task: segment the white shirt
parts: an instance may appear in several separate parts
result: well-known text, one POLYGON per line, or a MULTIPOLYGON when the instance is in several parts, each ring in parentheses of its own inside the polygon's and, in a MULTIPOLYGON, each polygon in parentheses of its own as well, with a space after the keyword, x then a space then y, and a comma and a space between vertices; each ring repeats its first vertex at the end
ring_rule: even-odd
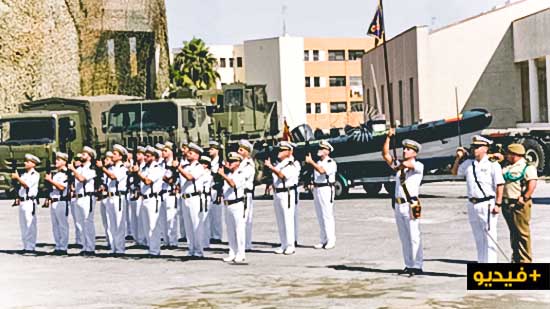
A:
POLYGON ((81 182, 75 178, 75 193, 78 194, 92 193, 95 191, 94 184, 94 179, 96 176, 96 171, 91 168, 91 162, 87 162, 77 168, 77 172, 85 178, 85 182, 81 182))
POLYGON ((294 159, 294 157, 290 157, 280 162, 278 162, 275 168, 281 171, 281 172, 285 177, 284 183, 275 173, 272 173, 273 179, 273 184, 275 188, 282 188, 284 187, 289 188, 293 186, 298 184, 300 173, 301 168, 299 164, 294 159))
MULTIPOLYGON (((164 160, 162 166, 163 164, 163 176, 167 178, 168 179, 172 178, 173 174, 172 160, 171 159, 169 160, 164 160)), ((170 191, 172 187, 170 184, 164 181, 162 183, 162 190, 170 191)))
POLYGON ((502 168, 498 162, 491 162, 487 155, 480 161, 473 159, 468 159, 461 163, 458 169, 458 176, 465 176, 467 185, 467 194, 469 198, 476 198, 480 199, 485 197, 483 193, 487 196, 495 196, 496 188, 498 184, 504 184, 504 181, 502 173, 502 168), (483 192, 480 189, 475 180, 474 173, 474 167, 477 179, 483 190, 483 192))
POLYGON ((52 189, 50 193, 50 198, 59 198, 67 196, 67 191, 69 186, 68 183, 68 177, 66 173, 66 169, 65 171, 59 171, 54 174, 52 180, 57 183, 64 184, 65 188, 62 192, 52 185, 52 189))
POLYGON ((217 173, 219 169, 221 163, 219 159, 219 156, 214 157, 216 158, 212 158, 211 164, 211 168, 210 169, 212 173, 217 173))
POLYGON ((24 173, 20 176, 23 181, 28 187, 28 192, 25 187, 21 186, 20 187, 18 192, 19 196, 19 197, 23 198, 36 197, 38 193, 38 188, 40 177, 39 173, 34 169, 32 169, 29 171, 24 173))
POLYGON ((335 182, 335 177, 337 169, 337 165, 335 161, 331 158, 327 156, 324 160, 320 160, 316 163, 325 170, 325 174, 323 174, 319 173, 315 168, 314 171, 314 182, 320 184, 320 183, 324 183, 328 182, 326 177, 328 176, 328 180, 331 184, 335 182))
POLYGON ((241 170, 244 176, 245 180, 245 188, 249 190, 253 190, 254 188, 255 172, 255 166, 254 161, 250 158, 245 158, 241 163, 239 167, 239 170, 241 170))
POLYGON ((205 172, 204 168, 197 160, 192 163, 184 166, 184 171, 188 172, 193 176, 193 180, 188 180, 180 174, 179 178, 181 186, 181 194, 189 194, 201 191, 203 189, 198 181, 205 172))
POLYGON ((127 190, 128 170, 121 161, 116 165, 112 165, 108 170, 115 174, 116 180, 110 179, 112 178, 107 177, 107 184, 108 192, 112 193, 117 192, 117 180, 118 182, 118 192, 125 191, 127 190))
POLYGON ((235 182, 235 187, 230 187, 226 180, 225 182, 224 180, 223 193, 224 200, 229 201, 244 197, 245 179, 244 173, 239 169, 236 172, 227 174, 227 176, 235 182))
POLYGON ((154 193, 158 193, 161 191, 162 183, 163 170, 159 167, 157 162, 152 162, 149 167, 146 164, 142 170, 142 175, 146 178, 152 181, 151 185, 147 185, 142 180, 140 183, 140 191, 142 195, 148 195, 154 193))
POLYGON ((414 169, 407 169, 401 170, 396 173, 396 177, 395 198, 401 198, 406 199, 406 195, 401 184, 400 176, 403 171, 405 172, 405 183, 410 196, 411 197, 418 197, 421 184, 423 176, 424 166, 421 162, 415 160, 413 161, 414 169))
POLYGON ((210 192, 213 185, 213 177, 210 171, 211 170, 205 169, 204 173, 202 175, 197 181, 197 188, 201 187, 203 192, 210 192))

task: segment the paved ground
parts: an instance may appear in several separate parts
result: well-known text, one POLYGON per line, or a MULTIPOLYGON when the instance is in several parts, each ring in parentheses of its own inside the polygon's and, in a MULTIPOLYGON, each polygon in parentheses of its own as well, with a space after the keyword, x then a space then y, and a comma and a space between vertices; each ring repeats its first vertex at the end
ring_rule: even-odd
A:
MULTIPOLYGON (((142 250, 130 249, 126 258, 107 257, 103 237, 98 238, 99 256, 92 258, 75 256, 78 250, 72 249, 69 257, 41 256, 22 256, 15 252, 20 246, 17 212, 8 200, 0 201, 0 307, 104 308, 108 307, 205 308, 235 307, 250 308, 488 308, 505 307, 548 308, 550 304, 550 292, 468 292, 465 288, 466 263, 475 259, 475 250, 463 198, 465 191, 463 183, 440 183, 423 186, 424 201, 422 230, 424 235, 425 275, 412 278, 395 275, 403 267, 397 233, 388 197, 367 198, 358 190, 354 190, 350 199, 337 201, 337 247, 332 250, 315 250, 310 247, 317 242, 318 229, 311 200, 302 201, 300 208, 300 241, 303 245, 294 256, 279 256, 271 252, 278 239, 271 200, 256 200, 255 233, 256 251, 247 255, 249 265, 229 265, 221 262, 227 247, 219 244, 208 251, 205 260, 187 260, 184 249, 164 251, 162 259, 147 259, 142 250)), ((547 227, 550 223, 550 184, 540 182, 532 222, 534 256, 537 262, 550 262, 550 235, 547 227)), ((39 209, 39 251, 46 252, 53 250, 49 210, 39 209)), ((499 220, 499 241, 509 254, 507 226, 502 216, 499 220)), ((99 236, 103 236, 98 215, 96 219, 99 236)))

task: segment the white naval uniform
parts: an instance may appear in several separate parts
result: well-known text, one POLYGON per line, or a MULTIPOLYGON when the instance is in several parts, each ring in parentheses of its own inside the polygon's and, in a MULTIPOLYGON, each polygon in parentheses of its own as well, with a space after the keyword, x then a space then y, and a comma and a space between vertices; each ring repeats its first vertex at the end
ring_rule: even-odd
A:
POLYGON ((106 193, 105 193, 107 186, 108 181, 107 177, 104 173, 102 176, 102 184, 104 188, 105 191, 100 191, 99 190, 98 194, 101 194, 103 198, 99 201, 99 205, 100 213, 104 230, 106 241, 108 246, 111 247, 111 240, 110 236, 108 232, 108 226, 106 205, 107 203, 106 193))
POLYGON ((30 171, 23 173, 20 177, 26 184, 29 188, 24 188, 21 184, 19 188, 18 195, 21 200, 19 207, 19 219, 21 234, 24 250, 34 251, 36 246, 37 232, 37 221, 36 214, 37 202, 36 198, 38 193, 38 188, 40 177, 39 173, 36 170, 32 169, 30 171))
POLYGON ((254 209, 253 200, 254 183, 255 173, 255 166, 254 161, 250 158, 245 158, 241 163, 239 169, 241 170, 245 180, 245 196, 246 200, 245 202, 247 213, 245 220, 246 226, 246 244, 245 246, 247 250, 252 250, 252 238, 253 216, 253 207, 254 209))
POLYGON ((85 178, 84 183, 75 178, 75 197, 74 201, 75 205, 75 215, 77 223, 77 229, 79 229, 83 239, 83 246, 82 251, 87 252, 95 252, 95 239, 94 210, 94 206, 96 201, 94 184, 96 175, 96 171, 91 167, 91 163, 88 162, 77 168, 77 172, 85 178))
MULTIPOLYGON (((72 216, 73 220, 74 227, 75 233, 75 244, 80 245, 82 246, 83 244, 82 238, 81 231, 77 226, 77 217, 75 216, 76 210, 76 203, 72 198, 69 200, 70 208, 70 215, 72 216)), ((74 193, 73 189, 74 189, 75 180, 73 176, 73 181, 70 183, 68 185, 72 193, 70 194, 74 193)))
MULTIPOLYGON (((136 244, 143 246, 147 246, 147 237, 148 229, 143 224, 143 214, 142 209, 143 203, 143 199, 141 196, 141 181, 135 173, 132 177, 136 178, 135 182, 132 186, 137 193, 137 199, 134 201, 132 201, 131 209, 131 213, 132 227, 133 231, 132 233, 135 240, 136 244)), ((144 172, 143 171, 146 165, 143 161, 139 165, 140 172, 144 172)))
POLYGON ((225 219, 226 223, 227 233, 229 248, 229 258, 240 261, 245 260, 246 224, 245 222, 246 214, 243 201, 236 202, 228 205, 230 202, 239 200, 244 198, 244 190, 246 185, 244 173, 240 168, 235 173, 231 173, 227 175, 235 183, 235 187, 231 187, 227 182, 224 182, 223 192, 224 202, 227 210, 225 219))
POLYGON ((52 185, 52 189, 49 196, 52 201, 50 208, 51 216, 52 228, 55 244, 55 250, 66 251, 68 250, 69 227, 68 219, 69 209, 69 203, 67 195, 68 189, 68 182, 67 184, 68 177, 66 171, 59 171, 53 175, 53 181, 64 185, 66 187, 62 192, 52 185))
POLYGON ((333 246, 336 240, 335 231, 335 222, 333 210, 334 206, 334 189, 335 177, 337 169, 337 163, 331 158, 327 156, 324 160, 320 160, 316 163, 325 170, 324 174, 319 173, 318 171, 314 169, 314 187, 313 192, 314 204, 320 228, 320 244, 333 246))
MULTIPOLYGON (((411 210, 410 203, 407 202, 400 204, 395 200, 394 214, 401 243, 405 267, 410 268, 422 269, 423 263, 423 249, 420 225, 420 219, 414 219, 411 214, 411 210)), ((424 166, 421 162, 414 160, 414 169, 405 169, 405 183, 408 191, 411 198, 418 198, 421 184, 423 176, 424 166)), ((395 198, 406 200, 406 195, 401 184, 400 179, 402 171, 396 172, 395 198)))
MULTIPOLYGON (((223 213, 223 208, 222 204, 218 204, 216 203, 218 192, 212 188, 210 191, 210 201, 208 211, 208 219, 206 222, 206 230, 208 238, 219 240, 221 240, 223 235, 223 225, 222 221, 223 213)), ((219 155, 218 157, 212 159, 210 171, 211 171, 211 175, 217 174, 220 166, 223 165, 220 161, 219 155)), ((214 186, 214 182, 212 185, 214 186)))
POLYGON ((180 178, 183 210, 182 211, 184 224, 185 226, 189 249, 188 256, 203 256, 203 238, 200 231, 203 227, 201 223, 200 216, 202 200, 202 192, 203 188, 198 180, 202 177, 205 172, 204 167, 197 161, 195 161, 183 167, 185 171, 189 173, 193 176, 193 180, 188 180, 180 174, 180 178), (188 195, 193 193, 193 196, 187 197, 184 195, 188 195))
POLYGON ((504 180, 502 174, 502 168, 498 162, 491 162, 486 155, 481 161, 470 159, 465 160, 458 168, 458 176, 466 176, 467 192, 468 198, 481 199, 485 197, 494 197, 488 201, 475 204, 470 201, 467 202, 469 219, 477 249, 477 259, 478 263, 497 263, 498 258, 496 240, 497 242, 497 222, 498 216, 488 212, 493 210, 495 201, 496 189, 497 185, 504 184, 504 180), (474 168, 479 183, 484 192, 482 192, 475 181, 474 172, 474 168), (487 234, 488 233, 492 237, 492 241, 487 234))
MULTIPOLYGON (((163 194, 162 199, 161 212, 160 217, 161 215, 162 225, 161 224, 164 240, 164 244, 170 246, 178 246, 178 235, 177 231, 178 227, 178 221, 177 217, 178 209, 177 210, 178 201, 177 193, 175 190, 176 183, 171 185, 163 180, 162 189, 163 194)), ((165 161, 164 175, 168 180, 173 178, 172 160, 168 161, 165 161)))
MULTIPOLYGON (((177 218, 178 222, 179 232, 179 237, 182 238, 186 238, 186 233, 184 217, 183 210, 183 200, 180 198, 178 198, 177 218)), ((183 158, 179 161, 179 162, 181 166, 185 166, 189 163, 187 159, 183 158)), ((180 178, 178 176, 178 184, 181 186, 180 178)), ((181 189, 180 187, 180 191, 181 193, 181 189)))
POLYGON ((161 201, 158 193, 161 191, 162 183, 163 170, 159 167, 157 162, 153 162, 149 165, 145 165, 142 172, 143 176, 153 182, 149 185, 146 185, 142 180, 140 183, 140 187, 142 206, 141 205, 140 215, 142 222, 142 229, 145 234, 146 242, 149 247, 149 254, 154 255, 160 255, 161 239, 161 233, 159 221, 159 213, 161 201))
MULTIPOLYGON (((164 202, 164 198, 165 182, 163 181, 162 183, 161 190, 159 193, 160 202, 159 211, 159 224, 161 236, 161 245, 167 245, 167 238, 165 233, 166 227, 167 229, 166 222, 167 219, 166 214, 166 210, 164 202)), ((156 162, 158 166, 162 171, 162 175, 164 176, 166 172, 166 169, 165 160, 161 158, 161 159, 156 162)))
POLYGON ((280 162, 278 162, 275 168, 281 171, 285 177, 284 181, 278 177, 275 173, 272 173, 273 178, 274 198, 274 205, 281 245, 281 249, 294 248, 295 236, 295 211, 297 188, 300 172, 299 165, 296 165, 292 156, 280 162), (283 192, 277 192, 277 190, 287 190, 283 192), (291 188, 296 187, 295 190, 291 188))
POLYGON ((202 235, 203 248, 210 248, 210 240, 209 225, 208 225, 210 214, 211 193, 213 182, 213 177, 209 169, 205 169, 205 171, 202 176, 198 180, 199 185, 202 189, 203 193, 200 197, 203 199, 202 204, 202 208, 199 217, 200 222, 199 227, 199 235, 202 235))
POLYGON ((110 239, 111 253, 125 253, 126 222, 125 205, 126 201, 126 197, 125 193, 127 188, 127 169, 122 162, 119 162, 115 165, 109 167, 109 171, 115 175, 116 179, 107 178, 107 189, 109 197, 105 198, 105 202, 107 221, 107 229, 108 239, 110 239))

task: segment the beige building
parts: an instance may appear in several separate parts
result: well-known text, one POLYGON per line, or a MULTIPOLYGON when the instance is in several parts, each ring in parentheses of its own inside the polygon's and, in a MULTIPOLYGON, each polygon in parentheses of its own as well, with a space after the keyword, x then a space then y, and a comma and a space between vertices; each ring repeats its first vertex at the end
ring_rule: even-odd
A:
POLYGON ((363 88, 361 74, 361 58, 364 53, 374 47, 374 40, 370 38, 304 38, 304 56, 305 76, 306 98, 305 107, 307 115, 307 123, 314 129, 318 128, 326 130, 332 128, 340 128, 349 125, 355 126, 363 122, 363 88))

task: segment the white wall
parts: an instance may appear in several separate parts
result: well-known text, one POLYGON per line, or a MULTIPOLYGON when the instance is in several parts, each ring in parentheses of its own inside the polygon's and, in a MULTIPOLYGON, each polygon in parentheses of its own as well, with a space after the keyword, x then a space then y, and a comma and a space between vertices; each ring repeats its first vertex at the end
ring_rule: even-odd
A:
MULTIPOLYGON (((217 88, 221 90, 221 84, 230 84, 235 82, 235 73, 234 69, 229 66, 229 59, 234 57, 234 45, 210 45, 208 47, 213 56, 219 61, 220 58, 226 58, 226 66, 222 68, 218 62, 217 72, 218 72, 220 76, 220 80, 217 81, 217 88)), ((236 59, 235 62, 236 65, 236 59)))

